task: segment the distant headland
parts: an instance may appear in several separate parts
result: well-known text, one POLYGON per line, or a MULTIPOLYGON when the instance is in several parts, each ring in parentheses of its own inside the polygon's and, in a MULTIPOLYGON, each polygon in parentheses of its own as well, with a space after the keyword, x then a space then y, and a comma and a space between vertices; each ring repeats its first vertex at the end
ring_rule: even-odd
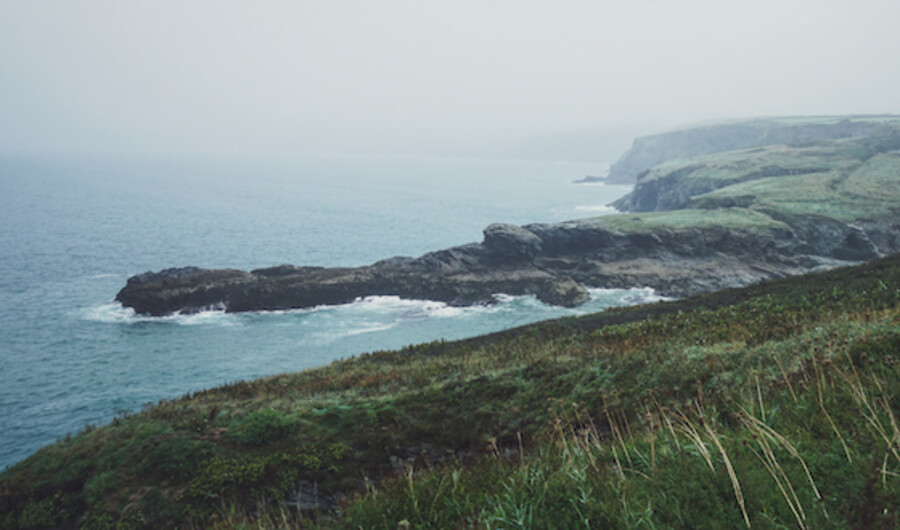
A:
POLYGON ((175 268, 131 277, 115 299, 141 314, 157 316, 218 308, 233 312, 298 308, 345 303, 370 295, 396 295, 404 298, 437 300, 455 305, 492 303, 495 294, 533 295, 549 305, 576 306, 590 299, 586 287, 652 287, 665 295, 678 297, 869 260, 900 250, 900 117, 886 116, 761 119, 705 126, 635 139, 634 146, 611 167, 609 182, 636 181, 634 190, 613 204, 621 214, 557 223, 519 226, 497 223, 484 228, 484 240, 413 257, 395 257, 357 268, 330 268, 284 265, 247 272, 230 269, 175 268))

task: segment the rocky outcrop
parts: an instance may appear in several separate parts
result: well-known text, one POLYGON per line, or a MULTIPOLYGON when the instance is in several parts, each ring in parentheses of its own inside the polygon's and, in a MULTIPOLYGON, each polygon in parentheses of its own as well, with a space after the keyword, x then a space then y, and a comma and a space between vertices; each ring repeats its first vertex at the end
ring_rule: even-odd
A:
MULTIPOLYGON (((498 223, 486 227, 483 240, 414 257, 393 257, 364 267, 338 268, 279 266, 247 272, 229 269, 209 270, 190 267, 146 273, 131 277, 116 299, 141 314, 158 315, 215 308, 231 311, 275 310, 347 303, 364 296, 387 295, 441 301, 454 305, 492 303, 495 294, 533 295, 545 303, 571 307, 588 301, 587 287, 652 287, 669 296, 683 296, 865 260, 900 251, 900 227, 896 180, 900 174, 900 135, 836 141, 811 147, 765 147, 663 164, 644 173, 631 193, 616 203, 618 208, 640 213, 550 224, 514 225, 498 223)), ((846 120, 822 129, 820 125, 783 130, 746 125, 762 136, 801 139, 829 134, 860 134, 881 122, 859 124, 846 120)))
POLYGON ((819 141, 861 137, 889 135, 893 131, 900 129, 900 116, 849 116, 832 118, 816 118, 758 119, 702 126, 636 138, 631 148, 620 157, 610 168, 607 183, 633 184, 648 169, 668 161, 734 150, 778 144, 804 144, 819 141))
POLYGON ((512 260, 531 259, 542 250, 542 240, 529 230, 510 224, 497 223, 489 226, 484 230, 484 247, 500 261, 512 260))
POLYGON ((585 286, 620 287, 650 286, 668 296, 683 296, 722 288, 742 286, 759 280, 784 276, 876 257, 884 252, 874 241, 899 241, 900 226, 886 227, 873 238, 861 227, 809 219, 793 227, 775 226, 764 230, 715 227, 662 228, 624 231, 610 228, 603 218, 562 223, 519 226, 496 224, 484 229, 484 241, 430 253, 418 258, 396 257, 358 268, 297 267, 286 265, 249 271, 176 268, 133 276, 115 299, 141 314, 158 315, 217 308, 232 312, 297 308, 350 302, 363 296, 386 295, 442 301, 456 306, 491 302, 497 292, 515 295, 532 294, 549 305, 576 306, 590 299, 585 286))
POLYGON ((118 294, 116 300, 142 314, 159 316, 177 312, 191 313, 210 308, 221 308, 231 312, 297 308, 346 303, 361 297, 377 295, 395 295, 405 298, 443 301, 453 305, 467 305, 492 302, 495 294, 502 293, 514 295, 532 294, 549 305, 576 306, 588 300, 589 296, 584 287, 565 274, 544 270, 531 263, 531 258, 539 249, 540 239, 523 228, 509 225, 493 225, 485 231, 485 243, 465 245, 427 254, 419 258, 396 257, 363 267, 347 268, 297 267, 286 265, 246 272, 233 270, 210 270, 187 267, 133 276, 118 294))

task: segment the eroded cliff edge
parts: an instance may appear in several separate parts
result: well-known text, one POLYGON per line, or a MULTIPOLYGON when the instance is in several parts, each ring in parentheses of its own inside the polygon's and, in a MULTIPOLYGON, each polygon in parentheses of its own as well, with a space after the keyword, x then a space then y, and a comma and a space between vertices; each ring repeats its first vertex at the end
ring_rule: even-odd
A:
POLYGON ((630 213, 560 223, 524 225, 493 224, 484 230, 484 240, 415 257, 396 257, 358 268, 335 268, 280 266, 250 271, 183 268, 132 276, 115 299, 139 313, 153 315, 197 311, 213 307, 230 311, 275 310, 351 302, 358 297, 384 295, 441 301, 455 305, 490 303, 497 292, 514 295, 532 294, 549 305, 576 306, 590 299, 586 287, 652 287, 667 296, 683 296, 872 259, 900 251, 900 135, 890 135, 833 141, 802 147, 779 145, 710 155, 656 166, 640 178, 633 192, 615 204, 630 213))

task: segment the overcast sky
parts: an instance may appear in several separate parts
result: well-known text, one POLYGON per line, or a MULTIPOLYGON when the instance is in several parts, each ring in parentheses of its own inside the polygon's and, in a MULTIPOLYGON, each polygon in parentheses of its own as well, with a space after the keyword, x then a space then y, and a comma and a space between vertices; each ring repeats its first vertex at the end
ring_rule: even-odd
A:
POLYGON ((0 151, 60 152, 299 153, 329 152, 464 153, 548 133, 620 128, 652 131, 711 119, 793 114, 900 113, 900 0, 763 0, 467 1, 395 0, 192 1, 0 0, 0 151))

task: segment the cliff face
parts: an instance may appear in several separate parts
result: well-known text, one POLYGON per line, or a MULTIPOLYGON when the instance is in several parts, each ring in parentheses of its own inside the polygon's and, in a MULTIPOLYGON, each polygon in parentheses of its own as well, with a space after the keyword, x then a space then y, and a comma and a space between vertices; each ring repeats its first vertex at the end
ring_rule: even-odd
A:
MULTIPOLYGON (((533 294, 546 303, 573 307, 590 299, 584 286, 621 287, 651 286, 667 296, 683 296, 840 265, 844 259, 867 260, 882 254, 863 233, 832 230, 829 246, 815 245, 803 236, 822 238, 822 232, 797 230, 782 222, 749 223, 745 226, 704 226, 700 224, 678 227, 642 223, 640 217, 630 217, 631 226, 613 226, 604 218, 553 224, 492 225, 485 230, 485 241, 430 253, 416 259, 400 257, 357 268, 318 268, 283 266, 246 272, 229 270, 177 269, 132 277, 116 299, 139 313, 159 316, 174 312, 193 312, 209 308, 242 311, 298 308, 350 302, 360 296, 397 295, 405 298, 438 300, 457 305, 491 302, 495 293, 533 294)), ((893 237, 900 233, 897 225, 893 237)))
POLYGON ((483 241, 429 253, 418 258, 395 257, 360 268, 334 268, 281 266, 247 272, 234 270, 173 269, 131 277, 116 299, 139 313, 157 315, 217 308, 229 311, 274 310, 351 302, 358 297, 384 295, 442 301, 455 305, 491 303, 495 294, 532 295, 551 305, 576 306, 590 299, 586 287, 653 287, 665 295, 682 296, 866 260, 900 251, 900 133, 821 143, 807 147, 769 146, 664 163, 643 173, 632 193, 614 204, 632 213, 560 223, 519 226, 497 223, 485 228, 483 241))
POLYGON ((530 264, 527 248, 519 239, 529 233, 533 245, 537 237, 523 229, 509 225, 492 225, 485 230, 485 242, 465 245, 430 253, 418 258, 396 257, 362 267, 346 268, 298 267, 286 265, 247 272, 232 270, 210 270, 187 267, 133 276, 115 299, 139 313, 159 316, 175 312, 192 312, 216 308, 234 312, 299 308, 348 303, 359 297, 379 295, 396 295, 404 298, 443 301, 453 305, 466 305, 492 302, 494 293, 533 294, 546 303, 573 307, 590 299, 585 289, 566 275, 543 270, 530 264))
POLYGON ((739 122, 704 126, 636 138, 631 148, 611 166, 607 182, 629 184, 635 182, 642 173, 655 166, 669 161, 722 152, 777 144, 801 144, 819 141, 827 141, 857 137, 882 136, 900 128, 900 116, 862 116, 856 117, 757 119, 739 122))
POLYGON ((900 147, 900 131, 893 131, 885 136, 867 137, 829 142, 805 147, 771 146, 728 152, 661 164, 641 173, 632 192, 612 203, 618 210, 629 212, 663 212, 698 206, 705 208, 728 207, 749 207, 766 203, 806 200, 810 191, 816 192, 823 207, 848 202, 848 197, 855 196, 859 198, 851 215, 864 218, 870 202, 884 202, 885 198, 894 199, 891 187, 886 190, 888 197, 877 197, 859 181, 870 181, 869 185, 881 184, 877 176, 868 174, 875 168, 880 172, 897 170, 895 153, 900 147), (822 182, 834 193, 821 193, 822 182))

